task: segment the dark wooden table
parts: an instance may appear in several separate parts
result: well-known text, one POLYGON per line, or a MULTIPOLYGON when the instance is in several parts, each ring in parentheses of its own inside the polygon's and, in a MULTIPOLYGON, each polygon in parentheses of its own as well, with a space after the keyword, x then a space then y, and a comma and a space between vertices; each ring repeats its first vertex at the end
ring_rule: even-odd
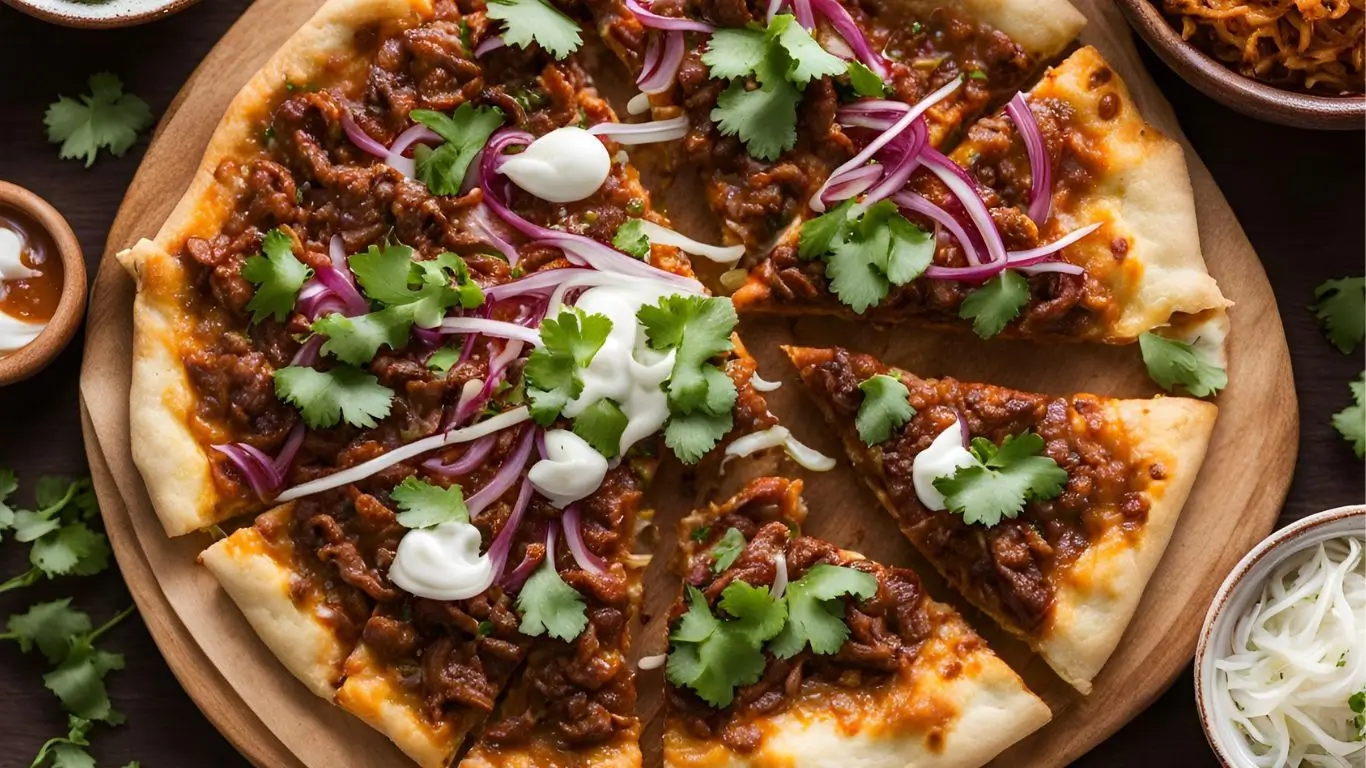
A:
MULTIPOLYGON (((1271 276, 1290 343, 1301 409, 1299 464, 1281 522, 1286 523, 1319 510, 1364 500, 1363 467, 1329 425, 1330 414, 1348 404, 1347 382, 1363 370, 1362 358, 1340 355, 1323 338, 1306 308, 1315 285, 1328 278, 1362 273, 1366 251, 1363 134, 1306 132, 1258 123, 1227 110, 1191 89, 1149 55, 1145 61, 1173 104, 1188 136, 1222 187, 1271 276)), ((65 213, 82 242, 92 276, 104 247, 105 235, 145 148, 145 140, 122 158, 103 158, 91 169, 58 158, 56 148, 45 140, 42 118, 47 105, 59 95, 83 94, 90 73, 113 70, 160 115, 205 53, 248 5, 250 0, 208 0, 174 18, 148 26, 120 31, 79 31, 47 26, 0 5, 0 179, 27 186, 65 213)), ((101 765, 121 765, 136 758, 149 768, 247 765, 199 713, 173 678, 142 624, 133 618, 109 635, 108 645, 127 654, 127 669, 109 675, 111 695, 128 722, 117 728, 98 727, 91 737, 101 765)), ((39 475, 86 473, 77 406, 81 337, 48 369, 28 382, 0 390, 0 467, 12 467, 29 489, 39 475)), ((1188 672, 1156 703, 1115 736, 1078 762, 1077 766, 1214 766, 1197 720, 1188 672)), ((43 741, 66 731, 58 700, 42 688, 37 660, 21 655, 12 643, 0 643, 0 767, 26 766, 43 741)), ((0 597, 0 616, 24 610, 29 603, 74 594, 76 604, 101 620, 131 602, 121 578, 113 569, 99 578, 45 584, 0 597)), ((0 579, 25 568, 20 546, 0 544, 0 579)), ((1248 444, 1246 451, 1286 451, 1295 446, 1248 444)), ((1204 611, 1205 606, 1172 606, 1172 610, 1204 611)))

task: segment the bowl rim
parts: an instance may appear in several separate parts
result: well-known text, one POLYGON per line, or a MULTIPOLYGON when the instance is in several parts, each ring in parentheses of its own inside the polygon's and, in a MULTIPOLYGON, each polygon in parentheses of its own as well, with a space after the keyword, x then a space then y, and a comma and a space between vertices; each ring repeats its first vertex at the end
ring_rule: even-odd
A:
POLYGON ((1285 89, 1250 78, 1227 66, 1180 36, 1156 4, 1161 0, 1119 0, 1119 5, 1134 28, 1155 53, 1184 80, 1206 95, 1244 114, 1284 125, 1333 130, 1360 130, 1366 127, 1366 94, 1336 97, 1311 94, 1285 89))
POLYGON ((200 1, 198 0, 163 0, 164 4, 156 8, 110 17, 96 17, 74 16, 35 6, 25 0, 0 0, 11 7, 34 18, 61 26, 86 29, 107 29, 139 25, 172 15, 200 1))
POLYGON ((43 331, 31 342, 10 354, 0 357, 0 387, 27 379, 45 368, 69 343, 81 324, 87 300, 87 276, 83 252, 78 239, 63 215, 47 201, 32 191, 12 183, 0 180, 0 206, 17 209, 38 223, 52 238, 63 267, 63 281, 58 305, 43 331))
POLYGON ((1294 544, 1309 533, 1357 517, 1366 523, 1366 504, 1352 504, 1329 509, 1300 519, 1274 532, 1249 551, 1228 574, 1215 595, 1206 614, 1197 642, 1193 665, 1195 703, 1206 739, 1215 756, 1225 768, 1243 768, 1233 755, 1214 726, 1214 714, 1207 705, 1207 699, 1212 701, 1206 674, 1206 659, 1210 651, 1211 640, 1219 624, 1229 619, 1224 610, 1237 594, 1248 586, 1247 575, 1266 559, 1278 560, 1296 551, 1294 544))

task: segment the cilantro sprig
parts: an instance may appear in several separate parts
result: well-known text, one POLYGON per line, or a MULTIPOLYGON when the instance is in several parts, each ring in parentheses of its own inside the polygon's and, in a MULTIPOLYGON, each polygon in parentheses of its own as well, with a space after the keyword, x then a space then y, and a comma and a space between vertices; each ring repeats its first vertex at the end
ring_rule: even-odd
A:
POLYGON ((86 168, 92 166, 102 148, 117 157, 124 155, 136 141, 139 133, 149 127, 153 121, 151 110, 141 98, 125 92, 122 81, 115 75, 106 72, 93 75, 87 81, 91 92, 76 99, 63 96, 48 107, 44 118, 49 142, 62 144, 58 155, 63 159, 84 159, 86 168))
POLYGON ((1344 354, 1351 354, 1366 336, 1366 279, 1359 276, 1325 281, 1315 289, 1315 302, 1311 308, 1316 316, 1322 323, 1326 334, 1331 343, 1344 354))
POLYGON ((779 658, 790 659, 809 646, 817 655, 830 655, 839 651, 849 635, 849 629, 844 620, 845 607, 841 598, 847 596, 864 600, 872 599, 878 591, 878 583, 873 575, 852 568, 821 563, 813 567, 800 579, 789 585, 785 597, 788 607, 788 621, 781 633, 773 639, 770 649, 779 658))
POLYGON ((711 547, 710 552, 714 559, 711 569, 714 574, 718 574, 731 567, 738 558, 745 548, 746 542, 744 535, 736 528, 730 527, 725 532, 721 538, 711 547))
POLYGON ((675 363, 666 386, 670 415, 665 427, 665 443, 682 462, 692 464, 710 451, 733 426, 733 408, 738 394, 734 383, 714 360, 734 347, 730 337, 739 319, 730 298, 675 295, 661 298, 657 304, 643 306, 636 316, 645 330, 650 347, 661 352, 674 351, 675 363))
POLYGON ((297 258, 293 252, 293 240, 284 230, 277 228, 269 231, 263 238, 261 252, 247 258, 241 267, 241 276, 257 287, 255 293, 246 308, 253 313, 252 324, 258 323, 271 316, 278 321, 285 320, 294 307, 299 293, 303 285, 313 274, 312 269, 297 258))
POLYGON ((1049 457, 1040 455, 1045 447, 1044 439, 1031 431, 1016 435, 1007 436, 999 447, 985 438, 973 438, 969 450, 976 463, 956 469, 952 476, 935 478, 933 486, 945 496, 945 505, 951 511, 961 515, 966 523, 993 526, 1006 518, 1017 518, 1027 502, 1048 500, 1060 495, 1068 480, 1068 473, 1049 457))
POLYGON ((89 479, 69 482, 56 478, 43 478, 38 482, 35 494, 36 510, 14 509, 6 500, 19 487, 13 471, 0 468, 0 535, 9 530, 17 541, 30 544, 28 570, 0 583, 0 593, 33 585, 42 579, 70 575, 93 575, 107 568, 111 553, 106 536, 87 525, 99 515, 89 479))
POLYGON ((461 487, 457 485, 445 488, 421 480, 414 476, 409 476, 389 493, 391 498, 401 511, 396 516, 397 522, 407 528, 428 528, 447 522, 469 522, 469 515, 461 487))
POLYGON ((909 403, 910 390, 895 377, 879 373, 860 383, 859 388, 865 394, 854 421, 861 440, 871 446, 880 444, 889 439, 893 430, 905 425, 915 414, 915 410, 909 403))
POLYGON ((433 194, 449 196, 459 194, 470 164, 489 138, 504 122, 504 113, 497 107, 476 107, 465 101, 450 115, 431 110, 412 110, 409 114, 410 118, 434 131, 444 139, 445 143, 435 149, 419 143, 414 150, 417 176, 433 194))
POLYGON ((587 314, 573 308, 564 310, 555 318, 545 318, 540 327, 542 345, 534 350, 529 358, 524 371, 532 416, 539 425, 546 426, 552 424, 566 406, 581 394, 584 385, 579 370, 587 367, 605 342, 612 329, 612 321, 603 314, 587 314))
POLYGON ((1354 404, 1346 407, 1332 416, 1332 423, 1335 429, 1352 445, 1354 453, 1358 459, 1366 457, 1366 370, 1357 379, 1349 384, 1354 404))
POLYGON ((885 300, 892 286, 905 285, 923 274, 932 261, 935 248, 932 236, 902 216, 894 203, 885 199, 865 209, 850 198, 830 211, 804 223, 801 228, 798 247, 799 257, 805 260, 818 259, 824 261, 831 289, 840 300, 859 315, 885 300))
POLYGON ((1228 378, 1225 370, 1206 359, 1194 345, 1182 341, 1164 338, 1151 332, 1144 332, 1139 338, 1141 355, 1151 378, 1165 390, 1173 393, 1179 386, 1194 397, 1204 397, 1212 395, 1227 386, 1228 378))
POLYGON ((522 614, 519 630, 522 634, 533 637, 544 635, 570 642, 579 636, 587 626, 588 621, 584 599, 575 589, 564 582, 556 569, 552 552, 548 552, 547 557, 523 586, 517 597, 516 603, 518 611, 522 614))
POLYGON ((279 399, 298 408, 307 426, 312 429, 332 427, 342 421, 358 427, 371 428, 388 415, 392 406, 393 391, 380 384, 375 376, 352 366, 337 364, 325 372, 302 366, 292 366, 276 370, 274 377, 275 391, 279 399))
POLYGON ((967 295, 960 308, 960 318, 967 320, 972 320, 974 331, 980 338, 988 339, 1000 333, 1008 323, 1017 317, 1030 299, 1029 283, 1018 271, 1006 269, 967 295))
POLYGON ((787 13, 775 17, 766 28, 718 29, 712 35, 701 60, 710 68, 711 77, 732 81, 719 97, 711 115, 723 135, 738 135, 752 156, 771 161, 796 144, 796 109, 806 85, 813 79, 844 74, 848 68, 842 60, 826 51, 787 13))
POLYGON ((503 22, 504 26, 501 36, 508 45, 526 48, 535 42, 557 59, 563 59, 578 49, 582 41, 579 26, 562 13, 542 0, 490 0, 487 9, 487 16, 491 19, 503 22))

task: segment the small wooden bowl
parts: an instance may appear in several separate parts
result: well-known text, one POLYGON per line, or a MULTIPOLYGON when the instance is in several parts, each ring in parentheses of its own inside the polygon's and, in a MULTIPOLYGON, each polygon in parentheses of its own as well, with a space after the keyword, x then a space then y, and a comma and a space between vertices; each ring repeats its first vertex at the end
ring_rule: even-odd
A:
POLYGON ((9 6, 36 18, 63 26, 91 29, 126 27, 145 23, 166 17, 194 4, 197 0, 107 0, 101 3, 77 2, 73 0, 58 3, 51 0, 1 0, 9 6))
POLYGON ((32 192, 8 182, 0 181, 0 206, 13 208, 25 214, 48 232, 56 246, 63 268, 63 283, 58 307, 44 330, 31 343, 12 353, 0 358, 0 387, 29 378, 43 369, 68 345, 82 321, 87 303, 87 278, 82 249, 68 222, 55 208, 32 192))
POLYGON ((1241 113, 1259 119, 1288 126, 1327 130, 1360 130, 1366 127, 1366 96, 1318 96, 1279 88, 1246 77, 1205 53, 1182 38, 1158 6, 1161 0, 1116 0, 1131 25, 1155 53, 1182 78, 1206 95, 1241 113))

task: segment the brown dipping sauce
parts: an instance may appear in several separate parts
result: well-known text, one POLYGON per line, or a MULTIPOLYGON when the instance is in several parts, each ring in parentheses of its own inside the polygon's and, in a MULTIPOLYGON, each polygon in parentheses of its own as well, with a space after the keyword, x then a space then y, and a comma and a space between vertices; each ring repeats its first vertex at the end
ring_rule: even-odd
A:
POLYGON ((21 211, 7 206, 0 206, 0 227, 14 232, 22 242, 20 260, 26 266, 41 273, 36 277, 13 280, 0 280, 0 311, 13 317, 30 322, 47 322, 55 315, 61 296, 64 274, 63 266, 56 244, 48 232, 30 217, 21 211))

